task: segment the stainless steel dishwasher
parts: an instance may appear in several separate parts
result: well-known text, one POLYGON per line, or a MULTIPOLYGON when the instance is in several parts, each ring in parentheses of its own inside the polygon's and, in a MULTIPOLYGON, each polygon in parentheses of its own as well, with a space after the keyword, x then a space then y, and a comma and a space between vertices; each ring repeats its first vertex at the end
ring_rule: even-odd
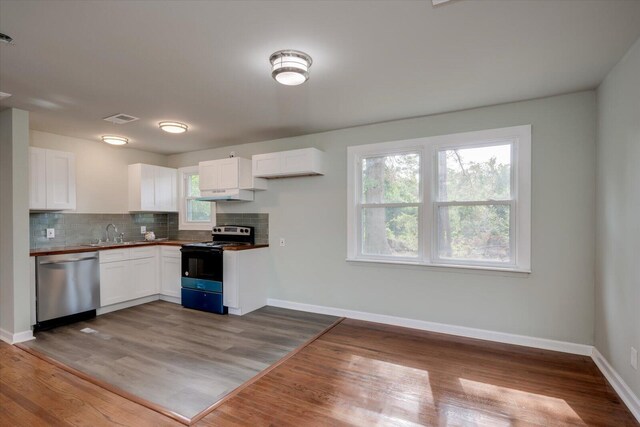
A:
POLYGON ((43 329, 83 318, 95 316, 95 311, 100 305, 99 251, 94 252, 76 253, 61 255, 42 256, 36 257, 36 316, 37 322, 36 329, 43 329))

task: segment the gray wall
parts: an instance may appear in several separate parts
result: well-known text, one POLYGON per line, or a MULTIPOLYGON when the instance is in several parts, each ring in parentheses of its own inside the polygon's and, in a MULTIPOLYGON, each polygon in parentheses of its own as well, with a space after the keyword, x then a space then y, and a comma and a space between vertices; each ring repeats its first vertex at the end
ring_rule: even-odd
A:
POLYGON ((30 134, 30 146, 72 152, 76 154, 77 209, 73 212, 82 213, 128 213, 128 164, 143 163, 162 166, 166 166, 167 156, 125 147, 115 147, 99 141, 93 141, 32 130, 30 134))
POLYGON ((227 157, 233 149, 239 156, 249 158, 253 154, 314 146, 325 151, 326 176, 269 180, 269 190, 256 193, 256 201, 247 203, 218 204, 218 213, 269 212, 271 253, 277 281, 269 290, 269 297, 304 303, 316 304, 587 344, 593 344, 594 305, 595 149, 596 117, 595 92, 588 91, 580 93, 366 126, 297 137, 169 156, 169 166, 176 167, 195 165, 200 161, 227 157), (532 274, 474 272, 449 269, 346 262, 346 146, 519 125, 533 125, 532 274), (285 236, 288 245, 280 247, 277 240, 285 236))
POLYGON ((632 369, 630 365, 630 347, 634 346, 640 352, 640 39, 634 45, 623 59, 608 75, 598 90, 598 116, 597 169, 597 239, 595 344, 598 349, 636 394, 640 397, 640 371, 632 369))
POLYGON ((28 160, 29 116, 28 112, 16 109, 6 109, 0 112, 0 201, 0 272, 0 328, 6 340, 10 338, 6 335, 30 331, 30 289, 28 255, 29 246, 28 199, 28 170, 25 166, 28 160))

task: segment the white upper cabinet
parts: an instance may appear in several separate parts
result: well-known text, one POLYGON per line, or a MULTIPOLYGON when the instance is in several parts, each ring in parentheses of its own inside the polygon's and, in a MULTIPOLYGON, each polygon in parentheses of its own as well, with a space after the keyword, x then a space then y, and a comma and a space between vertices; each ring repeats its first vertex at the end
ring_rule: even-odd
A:
POLYGON ((254 177, 269 178, 274 178, 298 176, 313 175, 324 175, 324 170, 323 159, 324 153, 318 149, 312 148, 301 149, 256 155, 252 156, 252 168, 254 177))
POLYGON ((201 191, 219 191, 235 189, 252 190, 266 190, 267 185, 265 180, 253 177, 251 170, 251 160, 235 157, 231 158, 199 162, 199 182, 201 191))
POLYGON ((142 164, 141 163, 129 165, 128 170, 129 178, 129 211, 140 212, 138 211, 161 212, 178 212, 177 189, 177 170, 175 169, 152 165, 142 164))
POLYGON ((67 210, 76 209, 76 173, 75 154, 61 151, 30 147, 29 151, 30 159, 29 187, 30 209, 35 210, 67 210))

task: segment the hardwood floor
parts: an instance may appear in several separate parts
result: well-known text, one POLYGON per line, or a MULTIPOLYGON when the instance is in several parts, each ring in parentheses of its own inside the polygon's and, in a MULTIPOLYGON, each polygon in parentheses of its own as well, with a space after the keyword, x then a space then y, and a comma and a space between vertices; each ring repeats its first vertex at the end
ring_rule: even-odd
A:
POLYGON ((336 317, 307 313, 267 306, 244 316, 224 316, 187 309, 172 303, 157 301, 102 315, 90 320, 38 333, 35 340, 22 344, 27 347, 128 393, 190 419, 257 374, 270 366, 300 345, 324 330, 336 321, 336 317), (92 333, 81 332, 85 328, 92 328, 92 333))
MULTIPOLYGON (((230 399, 194 425, 199 426, 427 425, 438 426, 635 426, 639 425, 608 384, 590 358, 350 320, 345 320, 230 399)), ((78 379, 11 346, 0 345, 0 418, 8 425, 66 425, 62 421, 76 425, 177 425, 173 421, 78 379)))
POLYGON ((140 426, 181 426, 182 424, 79 378, 51 364, 39 359, 16 347, 0 342, 0 425, 5 426, 140 426))
POLYGON ((202 420, 198 426, 377 425, 481 426, 558 426, 562 425, 637 426, 636 421, 605 380, 591 359, 585 357, 431 333, 352 320, 345 320, 276 369, 241 392, 202 420))

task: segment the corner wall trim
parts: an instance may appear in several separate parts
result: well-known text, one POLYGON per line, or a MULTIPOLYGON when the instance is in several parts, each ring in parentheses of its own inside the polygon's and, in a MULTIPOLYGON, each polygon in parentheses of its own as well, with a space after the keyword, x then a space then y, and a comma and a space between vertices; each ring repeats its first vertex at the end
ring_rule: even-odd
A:
POLYGON ((14 344, 23 342, 35 339, 31 330, 19 332, 14 334, 7 331, 3 329, 0 329, 0 340, 1 340, 9 344, 14 344))
POLYGON ((640 423, 640 400, 610 364, 604 356, 594 347, 593 349, 592 358, 599 369, 638 421, 640 423))
POLYGON ((272 306, 348 318, 392 325, 471 338, 543 349, 587 356, 592 356, 593 346, 567 342, 527 336, 493 331, 419 320, 379 314, 301 303, 276 299, 268 299, 267 304, 272 306))

